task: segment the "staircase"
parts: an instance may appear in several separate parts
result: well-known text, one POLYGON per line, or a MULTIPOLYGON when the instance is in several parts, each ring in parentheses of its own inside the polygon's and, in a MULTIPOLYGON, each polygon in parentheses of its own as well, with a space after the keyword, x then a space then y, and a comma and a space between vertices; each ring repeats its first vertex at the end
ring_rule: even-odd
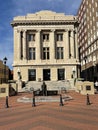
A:
MULTIPOLYGON (((69 81, 64 80, 62 81, 45 81, 45 83, 47 86, 47 90, 70 90, 71 89, 71 85, 69 81)), ((39 82, 35 81, 37 82, 31 81, 30 82, 29 81, 23 89, 27 91, 36 90, 34 91, 38 90, 41 90, 41 86, 43 83, 44 82, 39 82)))

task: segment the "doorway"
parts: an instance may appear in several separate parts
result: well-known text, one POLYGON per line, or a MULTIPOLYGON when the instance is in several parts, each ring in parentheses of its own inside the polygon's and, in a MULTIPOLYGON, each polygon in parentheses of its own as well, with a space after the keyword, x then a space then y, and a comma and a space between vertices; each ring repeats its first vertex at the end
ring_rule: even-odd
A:
POLYGON ((45 81, 49 81, 50 79, 50 69, 43 69, 43 80, 45 81))
POLYGON ((58 69, 58 73, 57 71, 58 75, 58 80, 65 80, 65 69, 58 69))

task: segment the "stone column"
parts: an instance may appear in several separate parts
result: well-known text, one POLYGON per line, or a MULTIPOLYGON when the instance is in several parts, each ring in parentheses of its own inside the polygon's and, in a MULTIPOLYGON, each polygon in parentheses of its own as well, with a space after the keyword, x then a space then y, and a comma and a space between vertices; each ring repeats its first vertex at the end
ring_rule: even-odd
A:
POLYGON ((36 59, 39 60, 41 59, 41 46, 39 45, 41 45, 40 41, 41 42, 40 34, 41 30, 37 30, 36 37, 36 59))
POLYGON ((74 32, 75 31, 71 30, 70 39, 70 43, 71 47, 70 45, 71 49, 71 58, 74 58, 74 32))
POLYGON ((21 58, 21 31, 19 30, 17 30, 17 45, 18 43, 17 48, 17 53, 16 56, 17 54, 17 59, 20 60, 21 58))
POLYGON ((79 59, 78 52, 78 45, 77 41, 78 43, 77 36, 77 31, 75 31, 75 45, 76 55, 76 59, 79 59))
POLYGON ((69 56, 69 35, 68 30, 65 30, 64 35, 64 50, 65 48, 64 55, 65 60, 67 58, 68 60, 69 56))
POLYGON ((23 33, 23 38, 22 36, 23 42, 22 40, 23 44, 23 60, 26 60, 27 56, 26 55, 26 30, 24 30, 23 33))
POLYGON ((71 40, 70 39, 71 31, 68 30, 68 51, 69 53, 68 58, 70 58, 71 50, 71 40))
POLYGON ((51 31, 49 39, 50 37, 50 55, 51 53, 50 58, 52 60, 56 59, 55 58, 55 38, 54 33, 55 35, 55 30, 54 29, 52 30, 51 31))

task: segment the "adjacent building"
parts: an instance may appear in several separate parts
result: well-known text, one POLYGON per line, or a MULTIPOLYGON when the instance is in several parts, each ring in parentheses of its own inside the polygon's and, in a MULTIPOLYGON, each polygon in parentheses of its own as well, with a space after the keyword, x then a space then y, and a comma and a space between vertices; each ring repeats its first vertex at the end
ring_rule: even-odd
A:
POLYGON ((76 16, 68 16, 62 13, 58 13, 45 10, 47 11, 41 11, 34 14, 28 14, 25 16, 20 16, 14 17, 14 18, 11 24, 13 28, 14 34, 14 59, 13 64, 14 80, 18 80, 18 76, 19 72, 23 81, 50 81, 69 80, 72 78, 76 78, 80 76, 79 73, 79 68, 80 64, 79 61, 78 52, 77 33, 78 21, 76 16))
POLYGON ((78 29, 78 38, 79 48, 81 64, 81 76, 87 80, 93 81, 98 80, 98 0, 83 0, 78 11, 79 28, 78 29))
POLYGON ((9 76, 9 67, 5 65, 4 65, 2 60, 0 60, 0 84, 3 83, 8 82, 9 76))

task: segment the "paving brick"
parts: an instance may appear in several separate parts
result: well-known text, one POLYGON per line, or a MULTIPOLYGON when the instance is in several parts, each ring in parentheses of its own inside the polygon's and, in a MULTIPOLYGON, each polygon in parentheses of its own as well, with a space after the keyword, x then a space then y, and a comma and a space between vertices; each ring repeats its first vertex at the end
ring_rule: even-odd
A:
POLYGON ((32 94, 28 93, 20 93, 19 95, 11 97, 9 97, 9 108, 5 108, 5 98, 0 98, 0 130, 86 130, 84 129, 89 130, 95 129, 93 130, 98 130, 98 94, 92 95, 90 95, 90 101, 93 103, 90 105, 86 105, 86 96, 80 94, 73 91, 72 91, 68 93, 67 94, 73 97, 73 100, 66 101, 64 102, 64 106, 59 106, 59 102, 38 102, 36 103, 36 107, 32 107, 32 103, 21 103, 17 102, 17 99, 24 96, 31 98, 32 98, 32 94))

